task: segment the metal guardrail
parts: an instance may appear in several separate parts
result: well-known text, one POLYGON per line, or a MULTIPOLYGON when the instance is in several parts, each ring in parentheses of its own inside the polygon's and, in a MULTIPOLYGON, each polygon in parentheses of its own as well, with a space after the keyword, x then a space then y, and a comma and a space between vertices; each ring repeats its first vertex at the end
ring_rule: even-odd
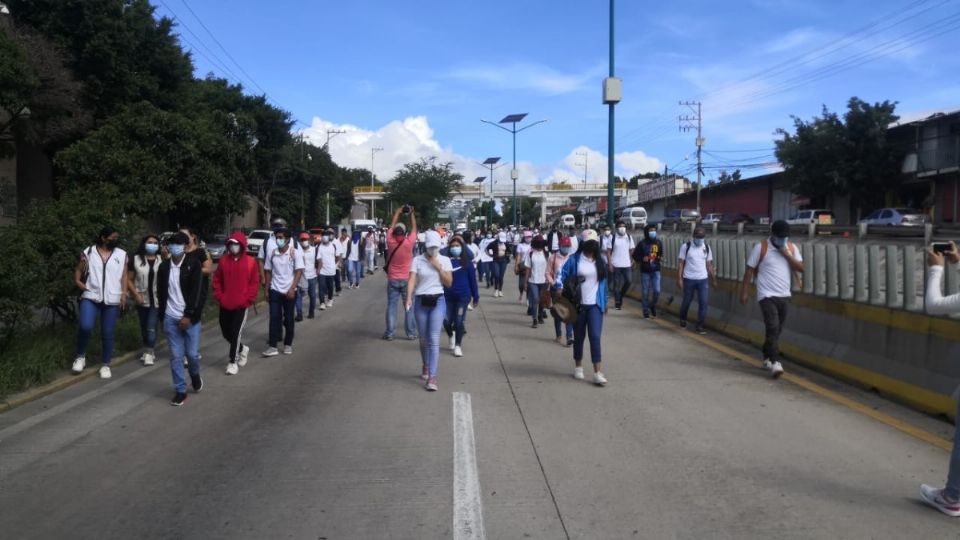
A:
MULTIPOLYGON (((862 240, 885 239, 916 239, 924 245, 936 240, 960 240, 960 227, 952 226, 934 226, 930 224, 922 226, 855 225, 851 226, 841 225, 830 225, 810 224, 808 225, 790 225, 791 237, 811 239, 824 236, 830 236, 862 240)), ((770 224, 715 224, 702 226, 714 235, 730 233, 740 236, 747 235, 769 235, 770 224)), ((666 226, 661 225, 661 230, 669 232, 690 232, 696 225, 692 223, 674 223, 666 226)))

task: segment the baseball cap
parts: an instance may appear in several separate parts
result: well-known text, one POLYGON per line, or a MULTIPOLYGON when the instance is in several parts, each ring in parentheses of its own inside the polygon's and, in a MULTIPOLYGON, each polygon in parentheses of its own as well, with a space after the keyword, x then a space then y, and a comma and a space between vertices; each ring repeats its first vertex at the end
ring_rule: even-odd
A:
POLYGON ((570 238, 571 237, 561 237, 559 241, 559 246, 562 247, 570 247, 572 246, 572 242, 570 238))
POLYGON ((425 239, 425 248, 438 247, 438 249, 441 245, 441 240, 440 235, 435 231, 431 230, 426 232, 425 239))
POLYGON ((581 234, 581 240, 585 242, 587 241, 594 240, 594 241, 598 240, 598 235, 596 231, 592 229, 585 229, 581 234))

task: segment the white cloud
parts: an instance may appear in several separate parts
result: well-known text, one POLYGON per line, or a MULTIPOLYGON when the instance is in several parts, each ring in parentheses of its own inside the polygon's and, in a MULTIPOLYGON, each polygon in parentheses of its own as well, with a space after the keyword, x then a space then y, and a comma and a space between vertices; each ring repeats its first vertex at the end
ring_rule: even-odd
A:
POLYGON ((590 82, 595 82, 602 74, 601 67, 594 67, 579 73, 564 73, 542 64, 523 62, 516 62, 506 65, 480 65, 455 68, 447 72, 445 77, 473 85, 480 85, 499 90, 521 90, 532 91, 550 96, 570 93, 587 89, 590 82))
POLYGON ((619 165, 625 176, 631 177, 637 174, 661 171, 664 167, 664 163, 657 159, 648 155, 642 151, 637 151, 620 153, 615 155, 615 163, 619 165))
POLYGON ((763 51, 769 54, 774 54, 784 52, 791 52, 808 44, 816 42, 821 42, 825 41, 825 34, 809 28, 798 28, 774 39, 762 47, 763 51))

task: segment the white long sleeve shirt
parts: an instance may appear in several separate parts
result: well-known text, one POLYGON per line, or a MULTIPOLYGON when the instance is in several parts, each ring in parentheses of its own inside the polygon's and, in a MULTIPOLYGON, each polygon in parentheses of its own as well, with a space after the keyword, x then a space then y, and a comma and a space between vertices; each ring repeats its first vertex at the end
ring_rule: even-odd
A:
MULTIPOLYGON (((944 266, 930 266, 927 272, 927 287, 925 297, 925 304, 927 313, 933 315, 944 315, 956 313, 960 313, 960 293, 944 296, 942 293, 942 285, 944 270, 944 266)), ((956 265, 950 265, 950 271, 956 271, 956 265)))

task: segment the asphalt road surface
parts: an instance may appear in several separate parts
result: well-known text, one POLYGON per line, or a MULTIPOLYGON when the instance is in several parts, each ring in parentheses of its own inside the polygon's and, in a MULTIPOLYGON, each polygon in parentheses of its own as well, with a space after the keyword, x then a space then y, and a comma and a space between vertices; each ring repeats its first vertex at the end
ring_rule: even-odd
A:
MULTIPOLYGON (((382 272, 367 278, 360 290, 344 291, 332 309, 298 325, 293 355, 262 359, 267 323, 264 313, 249 320, 246 334, 255 354, 237 376, 224 375, 226 346, 213 324, 203 335, 204 390, 176 409, 168 404, 173 394, 166 360, 149 369, 132 362, 115 370, 113 381, 92 380, 0 415, 0 536, 4 538, 336 539, 543 538, 957 538, 960 524, 918 503, 919 483, 943 483, 948 452, 786 380, 772 381, 762 371, 676 330, 670 320, 644 321, 632 305, 605 318, 603 342, 607 388, 572 379, 572 351, 553 342, 553 324, 531 330, 511 279, 502 299, 483 289, 480 309, 469 312, 463 359, 452 357, 443 338, 438 393, 423 390, 417 342, 382 342, 385 282, 382 272)), ((786 368, 910 424, 950 439, 953 427, 787 364, 786 368)), ((708 338, 755 356, 756 352, 713 335, 708 338)))

